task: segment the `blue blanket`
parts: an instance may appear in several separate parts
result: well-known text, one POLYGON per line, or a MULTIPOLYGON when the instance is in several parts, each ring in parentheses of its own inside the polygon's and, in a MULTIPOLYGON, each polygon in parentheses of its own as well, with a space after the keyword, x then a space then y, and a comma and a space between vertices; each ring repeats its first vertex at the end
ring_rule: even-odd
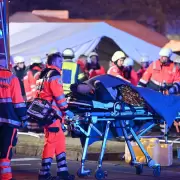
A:
POLYGON ((142 98, 144 98, 149 105, 154 109, 154 111, 166 121, 170 128, 174 120, 178 115, 178 113, 180 110, 180 96, 170 95, 163 95, 162 93, 158 92, 155 91, 148 88, 146 88, 136 87, 129 83, 119 78, 109 75, 104 75, 102 76, 98 76, 93 79, 96 80, 94 79, 101 81, 101 82, 106 88, 111 87, 117 87, 117 86, 122 84, 131 86, 131 88, 138 92, 142 98))
MULTIPOLYGON (((178 113, 180 110, 180 96, 169 95, 163 95, 162 93, 154 91, 150 89, 146 88, 136 87, 125 81, 110 75, 101 75, 103 76, 98 76, 91 79, 86 83, 91 83, 93 80, 93 82, 97 80, 101 82, 104 86, 106 88, 114 87, 114 88, 120 85, 128 85, 134 90, 139 93, 139 94, 158 115, 164 119, 170 128, 173 123, 173 122, 178 115, 178 113)), ((110 139, 115 136, 123 136, 123 134, 121 128, 116 128, 116 130, 115 131, 111 129, 109 135, 108 139, 110 139)), ((90 140, 89 145, 99 140, 99 138, 97 138, 98 134, 94 131, 92 131, 90 140)), ((102 132, 104 132, 106 123, 101 122, 94 125, 102 132)), ((144 128, 148 126, 150 122, 146 122, 143 126, 144 128)), ((83 143, 84 145, 85 136, 81 138, 82 145, 83 143)), ((116 127, 119 127, 118 123, 116 127)), ((134 131, 137 128, 135 127, 134 131)))

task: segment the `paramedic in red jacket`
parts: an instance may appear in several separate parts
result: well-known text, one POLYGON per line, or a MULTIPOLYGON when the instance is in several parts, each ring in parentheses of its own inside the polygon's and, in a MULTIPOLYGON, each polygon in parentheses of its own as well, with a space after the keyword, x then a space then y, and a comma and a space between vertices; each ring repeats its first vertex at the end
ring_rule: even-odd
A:
POLYGON ((17 139, 17 129, 19 129, 25 122, 28 119, 26 115, 26 106, 22 97, 21 92, 20 84, 18 79, 14 74, 13 76, 12 72, 5 68, 5 64, 1 63, 6 61, 6 57, 2 55, 0 55, 0 179, 3 180, 12 180, 11 160, 12 156, 12 149, 15 145, 16 147, 17 139))
MULTIPOLYGON (((39 176, 39 180, 47 180, 51 179, 62 180, 74 180, 74 176, 69 174, 66 159, 65 137, 63 132, 62 129, 61 123, 59 119, 57 119, 51 125, 47 126, 44 128, 45 136, 45 142, 43 150, 42 159, 42 168, 40 169, 39 176), (52 161, 54 156, 56 157, 57 167, 57 176, 56 178, 51 176, 50 169, 52 161)), ((38 87, 37 96, 38 98, 38 93, 42 99, 46 100, 50 103, 52 103, 52 106, 56 111, 59 116, 62 119, 64 115, 68 115, 69 117, 73 117, 73 113, 71 111, 67 110, 68 105, 64 94, 63 88, 63 84, 61 75, 63 59, 62 55, 60 53, 57 53, 49 55, 47 61, 48 67, 44 69, 41 73, 38 81, 37 82, 38 87), (41 87, 43 81, 43 88, 40 92, 41 87)))
POLYGON ((120 51, 116 51, 113 55, 111 60, 113 65, 110 67, 107 73, 108 74, 109 74, 116 77, 123 79, 125 79, 123 73, 124 66, 123 65, 125 58, 126 60, 126 54, 125 56, 124 52, 120 51))

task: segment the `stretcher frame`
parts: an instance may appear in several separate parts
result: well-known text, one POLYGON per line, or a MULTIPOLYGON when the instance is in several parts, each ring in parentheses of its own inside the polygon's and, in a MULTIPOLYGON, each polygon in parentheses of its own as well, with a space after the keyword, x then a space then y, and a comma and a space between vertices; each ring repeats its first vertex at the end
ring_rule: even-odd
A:
MULTIPOLYGON (((99 157, 97 168, 95 174, 95 178, 98 180, 104 179, 107 175, 107 172, 103 170, 102 165, 103 159, 105 152, 110 126, 114 121, 119 121, 123 134, 125 141, 127 144, 129 151, 131 155, 131 160, 130 165, 134 166, 136 170, 136 174, 141 174, 143 171, 143 164, 137 162, 136 157, 131 144, 132 139, 136 142, 146 158, 147 166, 153 169, 154 176, 160 176, 161 170, 161 166, 154 161, 149 155, 141 143, 140 138, 148 131, 160 123, 165 122, 159 117, 154 115, 140 107, 133 107, 137 112, 131 112, 129 107, 125 107, 124 111, 114 108, 119 105, 121 108, 122 104, 120 103, 114 103, 113 105, 114 107, 104 109, 104 111, 96 112, 86 112, 83 116, 84 119, 82 119, 82 112, 79 116, 78 113, 74 118, 74 119, 69 121, 69 124, 73 127, 75 131, 79 131, 83 133, 86 137, 85 143, 83 149, 81 164, 81 166, 77 173, 78 177, 85 177, 90 175, 91 171, 85 168, 85 163, 87 155, 91 131, 94 130, 102 139, 101 151, 99 157), (147 128, 137 134, 130 125, 130 121, 148 121, 152 121, 147 128), (105 132, 101 132, 95 127, 96 123, 102 121, 106 123, 106 127, 105 132), (88 123, 88 127, 87 131, 81 127, 81 123, 88 123), (128 130, 131 135, 128 135, 128 130)), ((80 107, 81 103, 79 102, 69 102, 69 107, 74 106, 80 107)), ((165 141, 167 144, 167 127, 165 133, 165 141)), ((87 107, 91 107, 90 106, 87 102, 87 107)), ((85 105, 84 101, 82 104, 85 105)), ((99 104, 102 102, 98 102, 99 104)))

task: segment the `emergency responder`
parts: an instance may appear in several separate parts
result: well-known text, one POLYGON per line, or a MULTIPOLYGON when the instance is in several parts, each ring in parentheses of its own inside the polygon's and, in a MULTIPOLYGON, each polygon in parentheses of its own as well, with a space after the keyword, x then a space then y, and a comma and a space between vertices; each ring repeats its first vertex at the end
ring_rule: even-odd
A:
MULTIPOLYGON (((160 57, 161 58, 157 60, 153 62, 152 62, 143 75, 138 84, 140 86, 144 87, 148 87, 156 91, 162 92, 164 94, 168 94, 168 92, 174 83, 178 82, 179 80, 179 69, 170 59, 170 58, 172 54, 172 50, 168 48, 162 48, 159 53, 160 57)), ((164 133, 165 131, 165 124, 159 126, 161 127, 161 132, 164 133)))
MULTIPOLYGON (((46 179, 51 180, 51 179, 62 180, 73 180, 74 176, 69 174, 68 171, 66 160, 65 145, 65 137, 61 127, 61 123, 59 119, 55 121, 55 122, 48 126, 44 128, 45 136, 45 143, 42 156, 42 167, 39 172, 39 179, 42 180, 46 179), (54 155, 56 155, 57 167, 57 177, 52 177, 50 172, 50 168, 54 155)), ((56 111, 59 117, 63 118, 63 115, 67 115, 71 118, 73 117, 73 113, 72 112, 67 110, 68 105, 65 98, 63 90, 63 85, 61 77, 61 72, 62 68, 63 58, 60 53, 56 53, 48 56, 47 63, 47 68, 44 69, 41 73, 38 81, 37 82, 38 88, 37 95, 37 97, 39 93, 39 98, 44 99, 52 103, 52 106, 56 111)))
POLYGON ((82 71, 85 73, 87 72, 87 56, 83 54, 81 55, 80 55, 77 61, 77 64, 79 64, 82 71))
POLYGON ((144 87, 148 87, 154 90, 162 92, 166 87, 167 91, 171 86, 172 88, 173 83, 178 82, 179 78, 178 76, 179 72, 178 68, 175 65, 170 59, 170 58, 172 54, 172 50, 167 48, 162 48, 159 53, 160 57, 161 58, 157 60, 150 64, 143 76, 140 80, 139 83, 139 85, 144 87))
POLYGON ((28 69, 25 65, 25 61, 24 57, 20 56, 15 56, 13 60, 14 60, 15 65, 12 70, 13 74, 16 75, 19 80, 21 89, 22 97, 23 95, 24 100, 26 100, 26 95, 23 82, 23 79, 26 73, 26 72, 28 69))
POLYGON ((133 69, 134 63, 134 62, 131 58, 127 58, 124 60, 123 67, 124 65, 123 73, 123 77, 127 80, 131 82, 131 84, 135 85, 136 87, 138 83, 138 77, 137 72, 133 69))
POLYGON ((91 78, 99 75, 103 75, 105 74, 105 70, 104 67, 99 64, 99 57, 97 53, 95 52, 91 52, 89 55, 89 61, 87 65, 87 69, 89 72, 89 78, 91 78))
MULTIPOLYGON (((176 56, 173 60, 173 61, 175 65, 179 70, 179 74, 176 75, 179 76, 179 81, 175 82, 171 88, 169 89, 168 93, 171 94, 175 94, 179 95, 180 93, 180 56, 176 56)), ((176 129, 177 134, 179 135, 180 131, 179 126, 180 128, 180 122, 176 121, 174 121, 174 125, 176 129)))
POLYGON ((56 53, 59 53, 59 50, 55 48, 54 48, 50 50, 48 54, 46 54, 48 58, 48 55, 56 53))
MULTIPOLYGON (((171 88, 169 90, 169 94, 180 94, 180 78, 179 76, 179 81, 175 82, 171 88)), ((180 73, 180 56, 176 56, 173 60, 173 61, 175 65, 179 70, 180 73)))
POLYGON ((113 64, 114 65, 110 67, 107 73, 108 74, 112 75, 116 77, 118 77, 122 79, 126 79, 123 77, 123 71, 124 67, 123 65, 125 58, 126 60, 126 55, 121 51, 116 51, 113 55, 111 60, 113 64))
POLYGON ((21 91, 19 82, 18 78, 14 75, 8 70, 4 68, 4 64, 6 60, 5 56, 0 55, 0 110, 0 163, 0 179, 3 180, 12 180, 12 174, 10 162, 12 157, 12 149, 15 145, 16 147, 17 139, 17 129, 21 127, 27 121, 26 110, 26 106, 24 102, 23 98, 20 92, 21 91))
POLYGON ((150 64, 149 57, 147 56, 142 56, 140 60, 140 63, 141 67, 137 72, 137 73, 139 80, 141 79, 144 73, 149 66, 150 64))
POLYGON ((73 62, 73 58, 75 57, 74 51, 70 48, 68 48, 64 50, 62 54, 64 59, 63 64, 62 79, 63 77, 63 85, 64 93, 66 94, 70 93, 70 85, 78 82, 82 82, 86 80, 87 79, 85 75, 82 71, 79 65, 75 62, 73 62))
POLYGON ((30 65, 29 69, 24 77, 23 81, 26 94, 27 102, 32 102, 32 101, 34 98, 36 94, 36 83, 37 79, 39 79, 40 72, 42 71, 43 67, 43 63, 41 57, 33 57, 29 60, 31 61, 31 65, 30 65))

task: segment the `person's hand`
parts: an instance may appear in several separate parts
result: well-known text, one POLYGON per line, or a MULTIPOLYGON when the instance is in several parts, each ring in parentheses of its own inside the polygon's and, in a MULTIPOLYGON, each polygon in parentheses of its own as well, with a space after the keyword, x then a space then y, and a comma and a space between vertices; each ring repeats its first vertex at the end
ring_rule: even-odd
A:
POLYGON ((169 94, 176 94, 175 88, 173 87, 171 87, 168 91, 169 94))
POLYGON ((65 112, 66 116, 68 116, 71 120, 74 116, 74 113, 72 111, 68 110, 66 111, 65 112))
POLYGON ((22 125, 21 123, 22 128, 26 128, 28 124, 28 121, 22 121, 22 125))

